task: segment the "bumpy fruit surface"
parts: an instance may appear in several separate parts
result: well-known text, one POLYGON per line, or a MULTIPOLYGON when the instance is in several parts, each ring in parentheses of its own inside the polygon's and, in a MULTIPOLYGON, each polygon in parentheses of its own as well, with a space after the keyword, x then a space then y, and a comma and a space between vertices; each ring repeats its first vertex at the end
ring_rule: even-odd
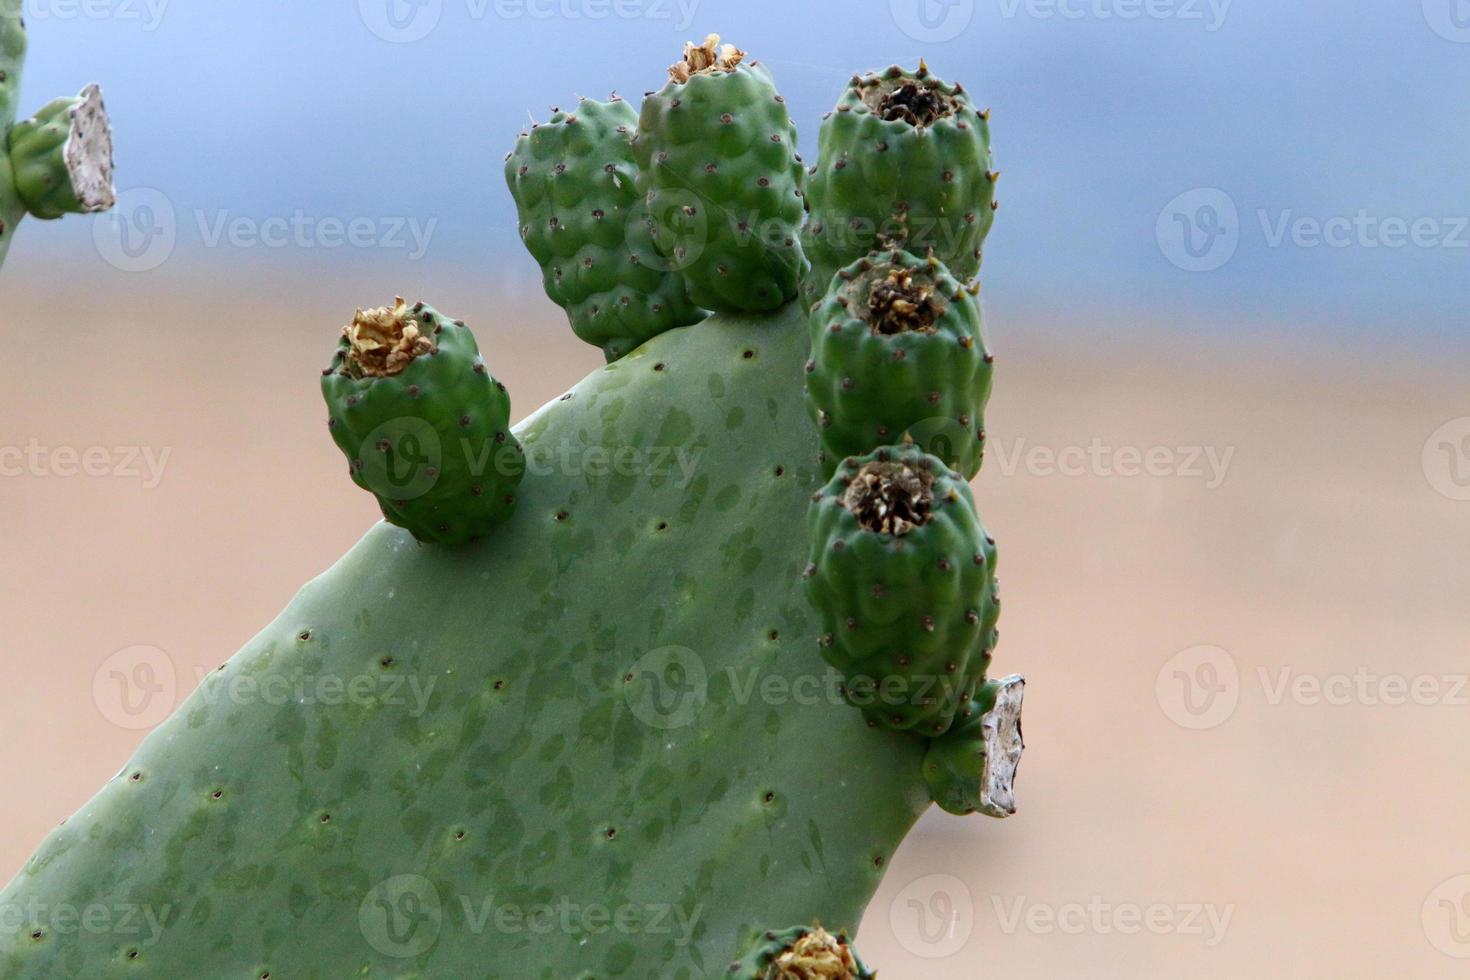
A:
POLYGON ((394 307, 359 312, 346 329, 330 368, 323 373, 322 392, 329 408, 332 438, 347 457, 353 482, 376 495, 385 518, 427 543, 461 544, 485 535, 509 518, 525 467, 521 447, 509 429, 510 400, 503 386, 488 371, 469 328, 420 303, 410 308, 400 298, 394 307))
POLYGON ((864 457, 845 459, 830 482, 813 497, 808 517, 811 554, 806 576, 807 597, 823 620, 822 655, 844 676, 844 694, 874 725, 931 736, 942 734, 984 681, 995 640, 999 601, 995 576, 996 548, 978 520, 967 482, 937 459, 913 447, 887 447, 864 457))
POLYGON ((924 762, 924 775, 934 801, 947 812, 958 815, 977 813, 1003 818, 1015 812, 1014 778, 1024 745, 1020 725, 1020 711, 1025 682, 1018 676, 985 683, 972 701, 963 708, 947 733, 930 741, 924 762))
POLYGON ((833 935, 818 927, 800 926, 778 931, 767 931, 760 936, 741 959, 731 964, 725 974, 728 980, 872 980, 878 975, 866 967, 853 951, 845 934, 833 935))
POLYGON ((978 299, 958 282, 936 258, 922 259, 901 251, 862 258, 836 275, 810 317, 812 356, 807 365, 808 402, 821 433, 828 470, 843 458, 911 438, 914 444, 971 479, 979 471, 985 448, 984 412, 991 393, 993 358, 985 346, 978 299))
POLYGON ((963 282, 975 277, 980 267, 983 245, 994 219, 996 173, 993 169, 987 112, 977 110, 962 87, 943 82, 922 65, 916 73, 893 67, 883 73, 854 76, 833 112, 825 118, 819 135, 820 154, 809 181, 811 220, 806 229, 806 255, 813 265, 807 288, 814 301, 837 270, 874 250, 896 245, 922 255, 931 250, 963 282))
POLYGON ((518 209, 520 235, 542 270, 546 295, 565 310, 576 336, 601 348, 611 362, 661 332, 699 321, 705 314, 688 299, 686 285, 655 247, 644 196, 639 192, 631 142, 638 125, 637 111, 616 96, 608 103, 582 98, 571 112, 558 110, 548 122, 534 125, 520 136, 506 162, 505 175, 518 209))
POLYGON ((649 95, 643 104, 635 146, 643 188, 658 232, 658 246, 688 281, 692 299, 697 305, 722 312, 770 312, 795 297, 805 266, 799 239, 805 208, 803 193, 804 174, 794 125, 767 69, 712 36, 703 46, 687 45, 684 59, 670 69, 671 80, 661 91, 649 95))

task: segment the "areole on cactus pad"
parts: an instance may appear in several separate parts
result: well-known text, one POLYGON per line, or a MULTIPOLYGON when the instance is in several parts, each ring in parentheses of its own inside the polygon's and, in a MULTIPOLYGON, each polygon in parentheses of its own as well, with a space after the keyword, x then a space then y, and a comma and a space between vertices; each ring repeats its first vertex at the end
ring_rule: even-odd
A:
MULTIPOLYGON (((812 347, 810 305, 793 299, 807 270, 800 246, 801 182, 793 128, 767 74, 714 38, 689 47, 624 144, 628 108, 587 102, 523 136, 506 167, 529 249, 579 337, 602 348, 610 362, 511 430, 508 401, 467 325, 418 302, 358 309, 320 380, 332 432, 356 484, 376 494, 387 520, 296 597, 278 619, 203 682, 99 793, 53 833, 0 896, 0 908, 21 910, 24 929, 0 933, 0 975, 294 978, 741 978, 745 980, 865 980, 873 975, 849 942, 905 834, 934 801, 953 813, 1009 814, 1020 749, 1021 680, 986 677, 996 635, 995 544, 981 528, 966 477, 901 433, 827 461, 802 382, 809 358, 818 377, 842 371, 847 354, 812 347), (143 933, 68 929, 47 910, 124 905, 143 911, 143 933), (953 682, 953 698, 883 700, 892 685, 938 673, 953 682), (708 234, 658 212, 660 196, 692 192, 708 234), (722 221, 749 208, 769 234, 752 238, 722 221), (702 306, 716 311, 694 323, 675 322, 702 306)), ((925 334, 979 337, 974 297, 938 272, 940 257, 871 253, 867 272, 886 261, 874 307, 925 334), (925 306, 929 282, 950 306, 925 306)), ((977 404, 978 380, 934 374, 947 405, 977 404)), ((871 363, 862 377, 881 387, 884 365, 871 363)))

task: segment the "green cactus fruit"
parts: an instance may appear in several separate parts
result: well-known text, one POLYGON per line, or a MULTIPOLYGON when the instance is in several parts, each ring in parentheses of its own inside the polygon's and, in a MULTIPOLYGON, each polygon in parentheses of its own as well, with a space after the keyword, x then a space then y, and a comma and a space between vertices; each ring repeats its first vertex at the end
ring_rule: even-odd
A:
POLYGON ((719 975, 769 923, 827 922, 832 930, 855 928, 906 833, 932 802, 920 768, 927 743, 858 724, 817 653, 818 620, 801 593, 807 497, 819 484, 816 438, 795 380, 807 355, 805 316, 794 305, 773 317, 724 316, 666 333, 590 376, 515 429, 529 459, 516 516, 478 549, 415 548, 407 533, 381 523, 144 739, 114 779, 49 837, 0 897, 25 928, 0 930, 0 975, 9 980, 112 977, 338 980, 345 977, 692 979, 719 975), (126 908, 128 928, 67 928, 54 910, 126 908))
POLYGON ((42 219, 57 219, 66 214, 93 213, 113 207, 111 134, 99 87, 91 85, 75 98, 55 100, 30 120, 16 124, 10 134, 9 148, 16 189, 32 215, 42 219))
POLYGON ((510 401, 506 390, 488 371, 469 329, 421 303, 409 308, 400 297, 394 306, 359 312, 343 334, 331 366, 323 372, 321 385, 333 438, 347 458, 353 482, 376 495, 385 518, 426 543, 462 544, 485 535, 510 517, 525 467, 523 452, 509 428, 510 401))
POLYGON ((805 211, 803 168, 794 125, 766 67, 711 35, 702 45, 686 44, 684 59, 671 68, 669 84, 644 100, 635 145, 641 181, 657 231, 659 247, 688 281, 691 297, 698 306, 725 312, 772 312, 796 296, 805 265, 799 238, 805 211))
POLYGON ((608 103, 582 98, 573 112, 557 111, 547 123, 535 124, 522 134, 506 160, 505 175, 518 209, 521 238, 542 269, 546 295, 565 310, 577 337, 602 349, 610 363, 659 333, 703 319, 704 313, 688 300, 686 283, 655 248, 645 200, 637 188, 637 171, 631 143, 638 126, 637 111, 615 95, 608 103))
POLYGON ((758 938, 744 957, 730 965, 725 975, 730 980, 873 980, 878 975, 866 967, 851 948, 848 938, 841 934, 835 936, 818 927, 799 926, 779 931, 766 931, 758 938))
POLYGON ((909 436, 916 445, 970 479, 979 471, 985 447, 984 412, 991 392, 993 359, 984 342, 979 301, 936 260, 898 251, 859 260, 837 274, 811 316, 812 359, 807 362, 807 403, 821 431, 824 457, 830 469, 844 457, 866 453, 874 446, 894 444, 909 436))
POLYGON ((21 0, 0 0, 0 266, 4 261, 17 226, 28 213, 47 220, 67 214, 106 210, 114 204, 111 128, 97 86, 89 86, 76 98, 54 100, 33 119, 16 124, 18 94, 27 43, 21 0))
POLYGON ((922 767, 934 801, 947 812, 959 815, 978 813, 1001 818, 1015 813, 1014 779, 1024 745, 1020 722, 1024 680, 1017 675, 983 685, 972 702, 965 706, 947 733, 931 740, 922 767))
POLYGON ((808 519, 812 555, 805 575, 808 600, 822 617, 822 654, 844 677, 844 695, 873 725, 930 736, 942 735, 983 683, 997 636, 995 626, 999 608, 995 545, 978 520, 968 483, 937 459, 912 446, 882 448, 865 457, 845 459, 827 485, 813 496, 808 519))
POLYGON ((854 76, 837 105, 824 120, 819 136, 820 156, 810 175, 811 220, 805 231, 805 249, 813 270, 806 284, 811 301, 819 297, 836 271, 872 251, 898 246, 920 255, 931 251, 965 283, 976 276, 980 268, 983 245, 994 221, 996 180, 990 145, 988 111, 977 110, 962 86, 941 81, 922 62, 916 73, 894 67, 883 73, 854 76))

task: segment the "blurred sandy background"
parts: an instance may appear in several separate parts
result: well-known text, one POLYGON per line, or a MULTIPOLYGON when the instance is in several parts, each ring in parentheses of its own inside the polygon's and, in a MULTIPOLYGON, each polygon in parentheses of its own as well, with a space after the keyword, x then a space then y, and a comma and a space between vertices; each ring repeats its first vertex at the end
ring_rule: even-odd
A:
MULTIPOLYGON (((1290 327, 1200 333, 1107 322, 991 319, 999 359, 990 456, 976 489, 984 519, 1000 539, 1007 601, 997 667, 1029 678, 1019 816, 1002 823, 930 813, 897 857, 863 927, 861 949, 886 977, 1428 977, 1466 975, 1470 945, 1470 859, 1464 818, 1470 803, 1470 619, 1470 505, 1455 476, 1470 477, 1470 422, 1430 435, 1470 411, 1463 348, 1332 341, 1290 327), (1117 450, 1083 476, 1051 472, 1045 454, 1098 444, 1117 450), (1158 448, 1154 475, 1106 475, 1133 450, 1158 448), (1229 458, 1224 473, 1190 461, 1193 446, 1229 458)), ((0 478, 0 656, 10 682, 0 688, 0 879, 9 878, 52 825, 81 805, 146 733, 115 725, 94 695, 94 677, 111 653, 141 643, 166 651, 186 689, 270 620, 301 583, 330 564, 376 518, 371 500, 348 485, 325 431, 314 378, 352 304, 386 301, 396 286, 324 271, 220 282, 205 268, 57 292, 50 267, 30 258, 1 287, 0 446, 91 447, 144 447, 169 454, 157 487, 145 475, 69 476, 39 470, 0 478)), ((598 354, 576 342, 532 284, 464 278, 446 284, 403 283, 471 321, 522 417, 597 366, 598 354)))

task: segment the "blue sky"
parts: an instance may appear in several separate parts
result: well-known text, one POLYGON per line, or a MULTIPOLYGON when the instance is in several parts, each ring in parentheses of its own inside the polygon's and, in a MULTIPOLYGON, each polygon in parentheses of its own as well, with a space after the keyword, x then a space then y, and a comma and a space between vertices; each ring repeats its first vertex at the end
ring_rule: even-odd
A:
MULTIPOLYGON (((802 132, 804 150, 814 155, 818 120, 853 71, 923 59, 991 105, 1003 207, 987 252, 986 293, 1009 308, 1198 322, 1295 321, 1320 328, 1417 334, 1470 333, 1470 0, 661 0, 25 0, 33 38, 24 101, 29 107, 93 80, 103 81, 118 134, 119 188, 172 210, 178 252, 227 267, 249 248, 298 259, 421 265, 421 269, 533 271, 515 235, 512 206, 501 177, 501 160, 524 120, 578 94, 636 96, 657 85, 683 40, 718 31, 772 66, 802 132), (313 247, 268 249, 258 235, 294 223, 313 247), (332 246, 331 222, 356 223, 379 248, 332 246)), ((86 220, 27 230, 31 248, 73 248, 94 238, 86 220)))

